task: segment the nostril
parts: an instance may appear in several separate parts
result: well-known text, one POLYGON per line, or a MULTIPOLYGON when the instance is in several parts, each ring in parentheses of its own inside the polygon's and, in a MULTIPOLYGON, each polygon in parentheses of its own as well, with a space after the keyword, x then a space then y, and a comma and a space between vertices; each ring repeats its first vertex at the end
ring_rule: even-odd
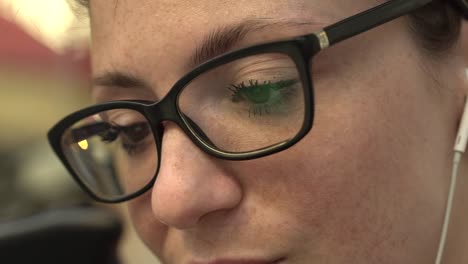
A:
POLYGON ((205 214, 205 212, 190 211, 193 207, 188 205, 185 207, 181 208, 177 206, 177 203, 169 205, 167 203, 163 203, 163 201, 157 201, 152 209, 154 215, 159 222, 169 227, 175 228, 181 230, 193 228, 195 226, 196 226, 201 216, 205 214), (166 208, 169 206, 171 208, 166 208))

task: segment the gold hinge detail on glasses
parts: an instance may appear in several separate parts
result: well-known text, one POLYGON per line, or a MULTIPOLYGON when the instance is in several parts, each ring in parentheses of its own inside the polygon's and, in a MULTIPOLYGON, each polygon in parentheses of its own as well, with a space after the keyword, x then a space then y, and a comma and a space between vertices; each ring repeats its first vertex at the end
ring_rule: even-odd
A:
POLYGON ((329 47, 330 44, 328 36, 326 32, 322 30, 322 31, 315 33, 319 40, 320 46, 321 49, 325 49, 325 48, 329 47))

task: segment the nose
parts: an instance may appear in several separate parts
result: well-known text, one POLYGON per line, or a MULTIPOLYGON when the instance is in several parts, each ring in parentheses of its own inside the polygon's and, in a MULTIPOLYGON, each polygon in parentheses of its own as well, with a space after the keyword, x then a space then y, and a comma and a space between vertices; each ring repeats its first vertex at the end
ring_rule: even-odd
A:
POLYGON ((198 148, 183 132, 179 127, 172 123, 167 123, 165 127, 161 153, 161 165, 158 176, 152 191, 152 207, 153 213, 158 220, 167 225, 179 229, 187 229, 195 227, 202 218, 209 217, 210 213, 234 209, 240 203, 242 196, 241 187, 234 177, 227 172, 226 168, 222 166, 221 161, 208 155, 198 148))

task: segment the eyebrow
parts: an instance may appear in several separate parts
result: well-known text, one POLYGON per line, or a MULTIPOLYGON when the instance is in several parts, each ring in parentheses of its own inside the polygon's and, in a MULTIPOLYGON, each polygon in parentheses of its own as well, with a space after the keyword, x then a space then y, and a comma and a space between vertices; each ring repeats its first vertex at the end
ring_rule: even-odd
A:
MULTIPOLYGON (((301 22, 285 20, 274 20, 270 18, 257 18, 255 19, 251 19, 235 24, 222 26, 211 31, 194 50, 188 61, 188 65, 190 69, 195 67, 212 58, 227 52, 243 39, 244 39, 246 35, 266 28, 275 27, 286 27, 312 25, 317 23, 307 22, 301 22)), ((114 72, 108 72, 93 79, 93 84, 100 86, 120 87, 124 88, 139 87, 150 87, 150 85, 143 79, 121 72, 116 71, 114 72)), ((75 0, 78 1, 90 1, 88 0, 75 0)))
POLYGON ((126 88, 150 88, 150 85, 144 81, 144 80, 132 75, 118 71, 113 71, 111 72, 107 72, 93 79, 93 84, 97 86, 117 87, 126 88))
POLYGON ((300 26, 313 24, 314 23, 290 21, 274 20, 271 18, 258 18, 254 19, 249 19, 238 24, 222 26, 208 33, 199 46, 195 50, 189 61, 190 61, 189 66, 192 68, 212 58, 227 52, 247 35, 266 28, 286 26, 300 26))

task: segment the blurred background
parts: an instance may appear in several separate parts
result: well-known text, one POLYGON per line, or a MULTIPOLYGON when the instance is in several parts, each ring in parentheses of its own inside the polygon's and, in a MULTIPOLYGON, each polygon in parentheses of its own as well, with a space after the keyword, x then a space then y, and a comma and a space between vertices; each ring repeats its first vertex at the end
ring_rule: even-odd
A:
POLYGON ((0 230, 23 220, 42 213, 67 208, 79 207, 84 205, 101 208, 114 214, 124 228, 118 243, 118 254, 123 263, 158 263, 136 237, 129 222, 124 205, 120 206, 105 206, 92 203, 78 188, 52 152, 47 143, 46 136, 48 129, 64 116, 83 107, 91 104, 89 97, 90 62, 89 55, 89 26, 86 10, 68 0, 0 0, 0 226, 0 230))
POLYGON ((49 148, 46 138, 47 130, 64 116, 85 106, 92 104, 89 99, 90 60, 89 55, 89 27, 86 10, 73 3, 66 0, 0 0, 0 257, 2 253, 2 230, 11 230, 16 224, 42 213, 70 208, 89 206, 101 209, 114 215, 122 229, 117 245, 117 255, 123 263, 157 263, 156 259, 149 253, 136 236, 126 213, 125 205, 111 206, 92 203, 76 185, 49 148))

